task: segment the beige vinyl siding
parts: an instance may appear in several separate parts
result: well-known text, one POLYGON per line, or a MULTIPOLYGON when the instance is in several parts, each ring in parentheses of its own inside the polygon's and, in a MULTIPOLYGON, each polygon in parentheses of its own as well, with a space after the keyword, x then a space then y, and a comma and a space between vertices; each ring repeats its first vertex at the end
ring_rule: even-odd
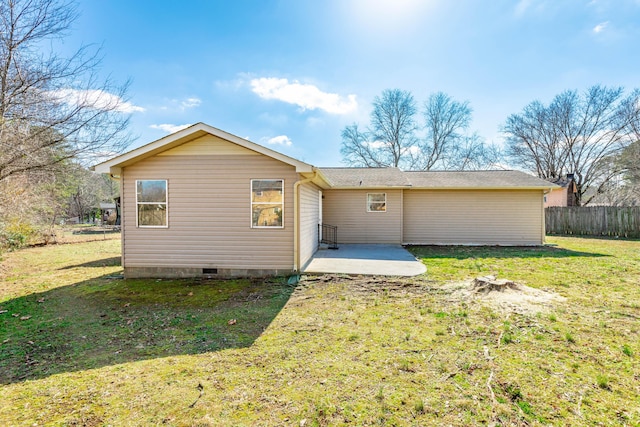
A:
POLYGON ((538 245, 543 243, 543 211, 542 207, 543 199, 541 190, 499 191, 479 190, 469 191, 461 190, 457 191, 447 190, 432 191, 426 190, 407 190, 404 194, 404 244, 474 244, 519 245, 538 245))
POLYGON ((259 156, 261 154, 229 142, 223 139, 213 135, 205 135, 187 143, 181 145, 175 148, 159 153, 158 156, 190 156, 213 155, 217 156, 224 155, 254 155, 259 156))
POLYGON ((402 242, 402 190, 396 189, 374 189, 370 190, 324 190, 323 211, 323 222, 338 227, 338 243, 379 243, 398 244, 402 242), (386 193, 387 212, 367 212, 367 193, 386 193))
POLYGON ((219 155, 188 155, 183 153, 175 156, 155 156, 125 168, 123 172, 123 229, 127 230, 123 238, 124 267, 222 268, 227 269, 293 269, 293 185, 299 178, 293 167, 263 155, 246 155, 235 153, 219 155), (284 179, 284 190, 285 200, 283 228, 251 228, 251 179, 284 179), (136 228, 135 179, 166 179, 168 183, 168 229, 136 228))
POLYGON ((545 207, 558 206, 568 206, 567 200, 568 188, 561 187, 553 190, 546 194, 546 200, 545 207))
POLYGON ((306 265, 318 248, 318 238, 319 208, 319 190, 314 184, 304 184, 299 187, 300 193, 299 203, 300 207, 300 264, 299 269, 306 265))

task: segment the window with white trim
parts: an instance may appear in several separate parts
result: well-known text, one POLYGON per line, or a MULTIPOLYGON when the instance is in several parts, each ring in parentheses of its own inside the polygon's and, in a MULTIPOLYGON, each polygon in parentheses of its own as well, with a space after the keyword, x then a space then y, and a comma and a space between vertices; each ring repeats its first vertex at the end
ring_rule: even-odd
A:
POLYGON ((168 227, 167 197, 167 180, 136 180, 137 227, 168 227))
POLYGON ((284 179, 251 179, 251 228, 283 228, 284 192, 284 179))
POLYGON ((367 193, 367 212, 386 212, 386 193, 367 193))

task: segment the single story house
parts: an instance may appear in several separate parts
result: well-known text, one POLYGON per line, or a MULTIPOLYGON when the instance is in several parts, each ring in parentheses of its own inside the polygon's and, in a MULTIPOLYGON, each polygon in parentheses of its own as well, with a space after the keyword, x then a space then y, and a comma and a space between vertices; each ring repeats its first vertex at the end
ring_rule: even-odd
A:
POLYGON ((302 270, 319 248, 319 224, 329 224, 337 228, 338 243, 449 244, 462 245, 541 245, 545 237, 543 194, 553 188, 553 184, 518 171, 442 172, 406 172, 396 168, 319 168, 202 123, 192 126, 97 165, 95 171, 108 174, 120 182, 122 235, 122 263, 126 277, 181 277, 211 275, 220 277, 285 274, 302 270))
MULTIPOLYGON (((104 225, 108 223, 109 219, 112 215, 115 216, 116 212, 116 203, 100 202, 98 206, 100 213, 100 219, 102 224, 104 225)), ((115 217, 114 220, 115 223, 115 217)))
POLYGON ((544 196, 544 207, 570 207, 577 206, 577 194, 578 192, 576 183, 574 178, 574 174, 566 174, 568 175, 549 181, 557 186, 544 196))

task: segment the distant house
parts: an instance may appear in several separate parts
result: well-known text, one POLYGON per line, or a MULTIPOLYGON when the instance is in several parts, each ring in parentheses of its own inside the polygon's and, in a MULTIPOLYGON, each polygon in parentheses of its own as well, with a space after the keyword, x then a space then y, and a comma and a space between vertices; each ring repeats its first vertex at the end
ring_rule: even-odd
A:
POLYGON ((557 186, 544 196, 544 207, 558 207, 577 206, 577 186, 574 179, 574 174, 567 174, 566 176, 550 181, 557 186))
POLYGON ((319 168, 207 125, 200 123, 95 166, 95 171, 109 174, 120 181, 122 240, 122 263, 126 277, 178 277, 216 275, 220 277, 284 274, 302 270, 319 247, 319 224, 337 226, 339 243, 538 245, 544 242, 543 194, 555 187, 551 183, 518 171, 452 172, 405 172, 395 168, 319 168))
POLYGON ((114 203, 102 202, 99 203, 100 216, 101 224, 104 224, 103 225, 108 223, 110 217, 116 213, 116 204, 114 203))

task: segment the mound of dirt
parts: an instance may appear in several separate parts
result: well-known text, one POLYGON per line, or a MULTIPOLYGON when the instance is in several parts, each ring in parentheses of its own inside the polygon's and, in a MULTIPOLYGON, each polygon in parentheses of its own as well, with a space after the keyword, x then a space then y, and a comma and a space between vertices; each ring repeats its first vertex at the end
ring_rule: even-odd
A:
POLYGON ((463 301, 468 302, 474 301, 484 303, 505 313, 533 314, 539 312, 546 312, 551 310, 555 303, 563 302, 567 299, 555 293, 534 288, 508 280, 498 279, 494 276, 485 276, 464 282, 455 282, 446 286, 451 292, 448 299, 453 302, 463 301))

